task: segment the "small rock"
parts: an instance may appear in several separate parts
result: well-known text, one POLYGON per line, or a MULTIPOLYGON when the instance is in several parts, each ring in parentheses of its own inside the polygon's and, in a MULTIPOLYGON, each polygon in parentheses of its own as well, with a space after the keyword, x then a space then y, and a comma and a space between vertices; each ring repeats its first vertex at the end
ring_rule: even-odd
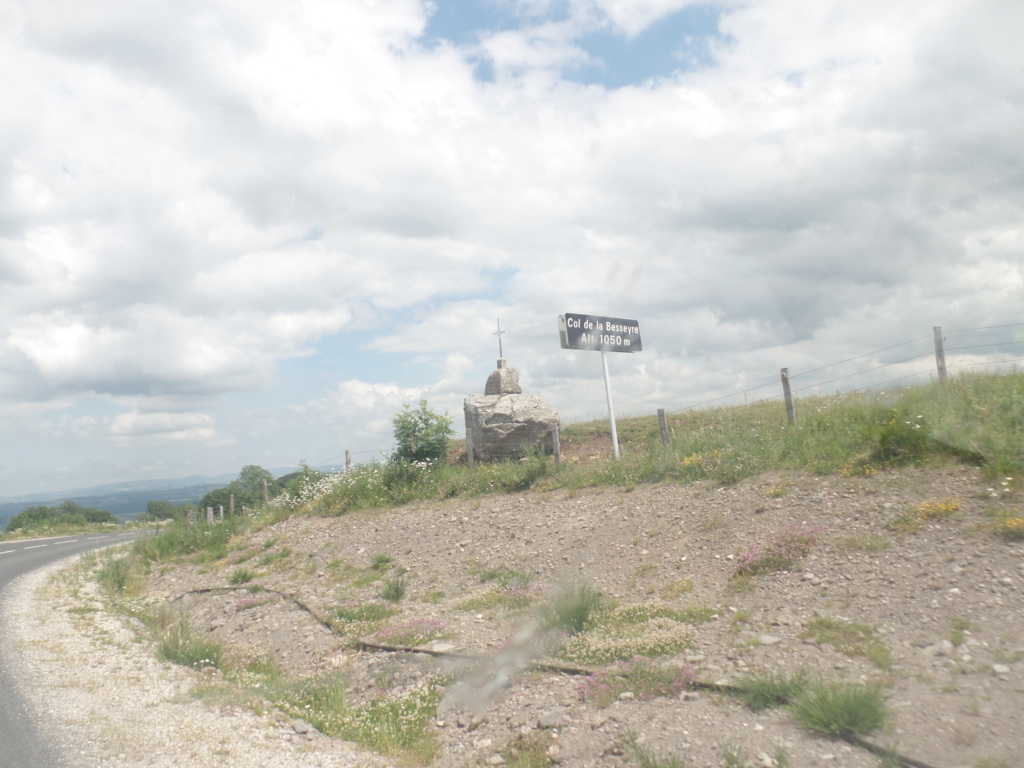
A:
POLYGON ((291 724, 292 728, 297 734, 304 735, 311 731, 312 727, 308 722, 300 719, 294 719, 291 724))
POLYGON ((474 742, 474 747, 478 749, 486 749, 490 747, 493 743, 491 739, 481 739, 474 742))
POLYGON ((777 644, 781 642, 781 638, 773 635, 767 634, 762 634, 758 639, 760 645, 765 646, 769 646, 777 644))
POLYGON ((1010 673, 1010 669, 1008 666, 1000 664, 993 664, 992 669, 993 673, 997 675, 1006 675, 1010 673))
POLYGON ((557 707, 540 714, 537 721, 539 729, 548 729, 557 728, 565 724, 566 720, 566 712, 564 708, 557 707))
POLYGON ((626 691, 619 694, 618 699, 621 701, 630 701, 634 700, 635 696, 633 692, 626 691))
POLYGON ((504 765, 506 761, 502 755, 496 753, 490 756, 486 761, 488 765, 497 766, 504 765))
POLYGON ((435 643, 430 647, 433 652, 439 653, 452 653, 455 649, 455 645, 450 643, 435 643))
POLYGON ((681 700, 686 702, 690 702, 699 700, 700 696, 699 692, 691 691, 684 691, 681 696, 681 700))

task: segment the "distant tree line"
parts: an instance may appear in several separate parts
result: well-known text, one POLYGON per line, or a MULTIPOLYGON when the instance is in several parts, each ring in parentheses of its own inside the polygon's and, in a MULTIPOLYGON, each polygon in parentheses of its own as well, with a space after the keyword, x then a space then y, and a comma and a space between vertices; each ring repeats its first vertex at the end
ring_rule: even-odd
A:
POLYGON ((212 490, 203 496, 198 507, 190 503, 175 505, 168 501, 155 500, 147 502, 146 511, 138 516, 139 521, 157 521, 182 518, 190 511, 200 512, 210 507, 218 511, 222 506, 226 515, 231 508, 231 497, 234 496, 234 508, 237 513, 244 507, 252 508, 261 506, 264 502, 264 482, 266 482, 268 499, 273 499, 286 490, 296 495, 303 478, 317 478, 323 474, 303 464, 301 469, 275 479, 271 472, 258 465, 246 465, 241 471, 238 478, 224 487, 212 490))
POLYGON ((89 524, 116 523, 116 519, 109 511, 84 507, 69 499, 54 507, 39 505, 29 507, 15 516, 8 522, 5 531, 9 533, 18 530, 29 531, 64 526, 78 526, 89 524))

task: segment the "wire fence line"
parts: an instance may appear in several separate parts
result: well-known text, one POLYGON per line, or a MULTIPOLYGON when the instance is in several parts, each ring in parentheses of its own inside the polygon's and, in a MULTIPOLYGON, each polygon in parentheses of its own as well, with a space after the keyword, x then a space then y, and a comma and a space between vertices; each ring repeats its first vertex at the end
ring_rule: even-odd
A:
MULTIPOLYGON (((789 382, 870 358, 874 358, 905 346, 932 341, 913 355, 804 384, 791 390, 793 396, 800 393, 821 394, 824 387, 899 366, 908 366, 920 361, 917 370, 860 386, 845 388, 842 392, 855 393, 878 389, 917 378, 942 378, 947 372, 994 366, 1014 366, 1024 362, 1024 357, 977 361, 966 359, 979 354, 971 350, 995 349, 985 355, 1008 354, 1011 348, 1024 349, 1024 332, 1015 334, 1015 338, 1004 338, 978 343, 969 338, 957 342, 957 346, 947 346, 944 340, 965 335, 1024 328, 1023 322, 1007 324, 944 330, 936 325, 931 333, 788 375, 789 382), (962 353, 957 357, 946 364, 943 359, 944 353, 962 353)), ((678 414, 701 409, 725 401, 742 398, 745 405, 785 400, 778 373, 753 386, 696 402, 666 412, 670 414, 678 414), (775 393, 750 401, 748 396, 770 387, 778 388, 775 393)), ((344 458, 346 467, 354 463, 366 464, 385 459, 391 450, 390 446, 373 449, 348 450, 310 466, 316 469, 328 469, 334 463, 344 458)), ((563 420, 564 425, 599 420, 606 417, 606 413, 594 412, 563 420)), ((651 415, 649 411, 637 409, 627 413, 626 417, 651 415)), ((453 439, 465 439, 464 431, 453 434, 453 439)))

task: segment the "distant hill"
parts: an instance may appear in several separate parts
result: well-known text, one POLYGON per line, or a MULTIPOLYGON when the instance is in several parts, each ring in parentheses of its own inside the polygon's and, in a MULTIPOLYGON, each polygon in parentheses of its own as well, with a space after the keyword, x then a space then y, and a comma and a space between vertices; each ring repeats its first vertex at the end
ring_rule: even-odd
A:
MULTIPOLYGON (((100 485, 93 487, 40 493, 14 497, 0 498, 0 533, 4 530, 9 520, 28 507, 36 505, 55 506, 65 500, 71 500, 84 507, 106 510, 120 521, 131 520, 146 509, 146 503, 151 500, 169 501, 174 504, 198 503, 207 492, 223 487, 239 476, 236 472, 217 476, 193 476, 175 479, 132 481, 100 485)), ((291 468, 272 470, 276 477, 295 470, 291 468)))

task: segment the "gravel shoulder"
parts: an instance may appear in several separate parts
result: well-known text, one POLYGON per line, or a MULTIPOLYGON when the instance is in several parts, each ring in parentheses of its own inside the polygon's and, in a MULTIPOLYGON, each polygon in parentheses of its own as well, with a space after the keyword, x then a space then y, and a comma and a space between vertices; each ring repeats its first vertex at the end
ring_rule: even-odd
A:
MULTIPOLYGON (((552 650, 531 623, 536 612, 501 602, 487 574, 513 571, 530 576, 527 600, 539 602, 562 585, 589 582, 621 605, 667 605, 702 617, 687 627, 688 645, 667 660, 692 666, 700 680, 728 682, 747 672, 803 669, 828 680, 879 682, 888 691, 892 725, 872 739, 938 768, 1018 765, 1024 750, 1024 544, 1002 541, 988 531, 991 510, 1020 508, 1014 484, 994 490, 970 467, 886 472, 867 477, 768 475, 730 487, 664 484, 533 493, 432 503, 334 518, 296 517, 252 533, 222 562, 162 567, 150 576, 150 599, 170 601, 238 658, 272 658, 291 675, 343 669, 354 701, 401 693, 441 670, 465 682, 449 685, 433 727, 441 745, 437 767, 499 764, 509 745, 525 737, 541 743, 558 765, 635 765, 625 741, 629 735, 660 756, 676 755, 695 766, 722 767, 728 754, 742 754, 745 766, 771 766, 772 756, 785 755, 790 767, 874 768, 879 758, 799 728, 785 709, 754 714, 730 698, 705 691, 670 697, 623 696, 604 708, 580 697, 581 677, 526 668, 521 661, 552 650), (383 603, 378 592, 402 568, 408 590, 372 641, 411 626, 431 626, 437 636, 422 646, 442 655, 384 653, 355 649, 345 633, 319 623, 341 607, 383 603), (757 576, 741 591, 731 577, 739 555, 791 526, 818 526, 818 543, 797 569, 757 576), (917 504, 957 499, 959 510, 909 533, 895 533, 890 522, 917 504), (866 627, 871 641, 853 648, 811 636, 823 624, 866 627), (244 589, 222 590, 241 567, 253 571, 253 582, 280 597, 263 602, 248 599, 244 589), (487 658, 469 667, 447 655, 463 653, 487 658)), ((390 760, 318 733, 277 712, 260 715, 214 697, 193 698, 210 683, 208 676, 157 661, 139 626, 107 611, 103 598, 71 571, 37 572, 7 607, 18 633, 7 649, 23 662, 24 686, 81 757, 81 766, 388 765, 390 760)))

